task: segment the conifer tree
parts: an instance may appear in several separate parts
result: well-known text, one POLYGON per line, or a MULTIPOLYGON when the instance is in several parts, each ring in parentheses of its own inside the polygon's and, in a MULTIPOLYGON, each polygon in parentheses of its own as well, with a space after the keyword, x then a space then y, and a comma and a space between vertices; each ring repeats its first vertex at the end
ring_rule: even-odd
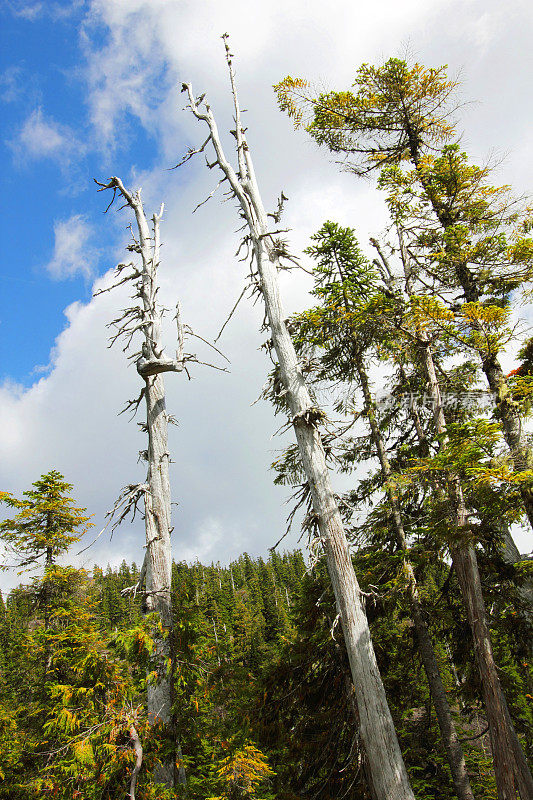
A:
POLYGON ((14 518, 5 520, 0 523, 0 538, 4 544, 7 560, 0 568, 5 570, 14 567, 19 569, 19 574, 37 569, 43 570, 42 580, 35 586, 39 605, 43 610, 45 625, 48 628, 51 598, 54 588, 54 566, 58 557, 65 553, 73 542, 78 541, 90 526, 89 517, 84 515, 86 509, 75 507, 70 494, 73 487, 65 481, 63 476, 57 470, 51 470, 32 484, 33 488, 24 492, 21 500, 5 492, 0 495, 0 499, 9 507, 18 512, 14 518))
MULTIPOLYGON (((497 788, 500 800, 513 800, 519 795, 523 800, 533 795, 533 780, 511 719, 496 666, 475 549, 468 536, 468 513, 461 473, 453 465, 453 449, 466 446, 457 442, 452 447, 446 472, 447 476, 448 504, 452 512, 450 516, 456 539, 450 546, 450 553, 463 598, 472 634, 490 732, 497 788)), ((435 411, 435 428, 440 438, 439 453, 444 453, 450 443, 448 427, 444 412, 439 384, 430 347, 426 342, 423 349, 424 365, 435 411)), ((442 497, 442 487, 437 486, 437 493, 442 497)))
POLYGON ((352 230, 327 221, 312 238, 313 243, 307 251, 316 261, 314 294, 322 304, 296 317, 291 323, 298 328, 297 336, 302 348, 309 350, 311 363, 319 355, 318 373, 331 382, 340 380, 358 385, 363 395, 363 414, 367 421, 371 438, 380 466, 382 483, 395 544, 399 548, 419 650, 428 680, 457 795, 460 800, 474 800, 463 753, 447 698, 410 557, 400 495, 390 463, 366 366, 379 349, 381 340, 386 334, 387 326, 383 327, 384 316, 379 314, 380 294, 389 288, 380 284, 378 274, 361 252, 352 230))
POLYGON ((1 707, 0 746, 4 785, 8 787, 7 799, 22 800, 43 793, 67 800, 82 796, 96 800, 104 800, 110 791, 123 792, 130 770, 123 752, 130 749, 130 740, 138 737, 139 718, 131 703, 136 693, 127 664, 109 657, 108 642, 98 631, 92 605, 93 588, 83 570, 60 566, 56 562, 88 527, 89 516, 75 506, 70 494, 72 488, 56 470, 45 475, 19 500, 5 493, 3 499, 19 514, 2 523, 1 534, 13 564, 24 570, 40 569, 42 574, 20 590, 20 597, 30 601, 16 604, 19 624, 7 641, 0 641, 1 655, 11 654, 7 691, 3 699, 10 698, 9 702, 1 707), (10 740, 2 740, 7 725, 10 740))
MULTIPOLYGON (((425 276, 459 292, 459 302, 500 306, 508 301, 509 293, 532 274, 533 262, 530 210, 523 211, 509 195, 507 187, 492 187, 487 181, 489 169, 472 166, 453 139, 458 138, 453 116, 452 98, 458 84, 446 76, 446 67, 430 68, 393 58, 380 66, 364 64, 358 69, 353 91, 332 91, 315 95, 308 81, 287 77, 275 87, 281 107, 320 144, 341 155, 343 167, 360 176, 379 169, 391 195, 401 199, 396 208, 401 218, 417 216, 422 230, 419 240, 431 254, 425 276)), ((533 494, 528 476, 533 463, 533 457, 521 420, 521 408, 514 398, 501 364, 498 351, 490 350, 480 355, 481 365, 489 386, 496 399, 496 409, 516 471, 526 473, 519 491, 529 520, 533 528, 533 494)), ((517 553, 513 542, 509 541, 508 551, 517 553)))
MULTIPOLYGON (((515 798, 518 791, 523 798, 533 793, 533 782, 518 738, 512 723, 496 666, 478 566, 477 554, 471 532, 468 483, 467 477, 475 468, 474 463, 483 449, 490 451, 489 440, 495 441, 497 424, 475 419, 468 421, 469 414, 463 414, 458 423, 450 425, 447 421, 434 352, 439 346, 439 332, 446 344, 440 348, 447 355, 461 353, 461 347, 452 348, 454 339, 453 314, 442 310, 439 301, 430 296, 416 296, 414 288, 419 280, 405 247, 404 232, 396 217, 396 226, 400 242, 400 258, 403 268, 405 285, 403 299, 408 307, 397 313, 397 336, 408 339, 407 348, 411 347, 414 361, 418 363, 422 374, 420 381, 426 385, 432 408, 432 427, 439 439, 433 444, 437 451, 436 460, 427 459, 428 464, 441 463, 441 480, 434 481, 440 514, 444 513, 451 530, 446 539, 461 592, 472 635, 492 744, 496 780, 499 798, 515 798), (472 428, 478 440, 473 448, 470 444, 472 428), (448 325, 440 326, 438 319, 448 319, 448 325), (474 462, 466 467, 469 457, 474 462)), ((474 314, 475 325, 463 326, 462 335, 455 334, 455 339, 464 345, 472 331, 474 342, 479 346, 479 330, 484 324, 485 340, 496 346, 501 336, 502 316, 478 308, 474 314)), ((423 435, 426 443, 431 435, 427 430, 423 435)), ((398 290, 398 303, 402 303, 398 290)), ((419 427, 415 426, 420 437, 419 427)))
POLYGON ((70 494, 73 487, 65 481, 62 475, 56 470, 52 470, 33 483, 33 488, 23 493, 23 499, 19 500, 6 492, 0 493, 0 500, 18 512, 15 518, 2 521, 0 525, 0 537, 5 546, 7 561, 1 565, 1 569, 16 568, 22 572, 34 569, 41 569, 52 566, 58 557, 68 550, 72 543, 79 540, 89 527, 89 517, 84 515, 85 509, 76 508, 70 494))

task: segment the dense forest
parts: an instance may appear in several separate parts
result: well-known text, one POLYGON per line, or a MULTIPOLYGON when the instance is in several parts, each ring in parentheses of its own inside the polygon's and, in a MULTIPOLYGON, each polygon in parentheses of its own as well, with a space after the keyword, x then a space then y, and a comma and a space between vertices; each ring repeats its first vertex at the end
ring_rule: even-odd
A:
POLYGON ((177 563, 171 559, 171 499, 164 373, 186 375, 198 359, 183 348, 196 336, 176 312, 178 348, 174 359, 164 353, 164 308, 159 304, 157 277, 162 209, 148 221, 140 196, 116 177, 97 185, 112 203, 119 197, 135 220, 128 250, 137 260, 118 265, 111 290, 126 283, 132 287, 132 305, 111 322, 112 343, 119 341, 136 365, 141 395, 126 404, 131 412, 145 404, 146 482, 126 485, 111 514, 113 528, 138 511, 146 521, 145 563, 87 571, 65 565, 91 520, 72 498, 73 487, 55 469, 40 477, 20 499, 3 492, 7 518, 0 525, 7 567, 33 573, 0 605, 0 798, 19 800, 38 796, 89 800, 183 798, 361 800, 533 800, 533 703, 532 642, 533 562, 518 551, 512 537, 517 525, 533 526, 533 452, 526 425, 533 388, 533 344, 526 327, 533 261, 532 210, 506 186, 492 186, 490 168, 474 165, 463 150, 456 121, 456 86, 445 71, 392 59, 379 66, 361 65, 349 90, 318 92, 304 79, 288 77, 275 87, 282 112, 356 178, 376 176, 390 216, 387 229, 363 247, 355 229, 325 219, 300 260, 291 252, 283 225, 284 193, 273 213, 265 211, 240 110, 229 40, 224 36, 234 113, 235 167, 227 156, 209 102, 183 83, 189 112, 203 129, 204 144, 187 152, 180 164, 211 148, 208 162, 235 203, 244 234, 238 254, 250 267, 245 290, 265 307, 265 347, 273 366, 263 393, 295 438, 272 464, 275 482, 293 487, 291 522, 301 513, 308 550, 253 558, 245 553, 231 564, 177 563), (302 267, 312 277, 311 307, 286 319, 280 299, 279 272, 302 267), (341 472, 352 487, 342 495, 332 489, 331 474, 341 472), (512 352, 518 365, 507 374, 501 360, 512 352))
MULTIPOLYGON (((303 555, 297 551, 255 560, 246 554, 228 566, 175 563, 173 567, 175 718, 180 747, 178 761, 186 780, 179 797, 332 798, 343 797, 370 798, 358 730, 357 711, 341 630, 335 623, 335 603, 322 560, 308 571, 303 555)), ((128 730, 133 723, 142 742, 143 756, 136 797, 166 797, 151 779, 154 763, 168 742, 148 730, 144 698, 153 640, 141 596, 126 590, 137 583, 140 568, 124 563, 117 570, 95 568, 91 574, 69 567, 50 567, 47 577, 13 591, 0 607, 1 723, 0 754, 2 769, 1 796, 6 799, 45 796, 64 798, 111 798, 127 796, 136 758, 128 730)), ((447 800, 455 795, 407 605, 398 586, 398 554, 367 545, 353 559, 368 597, 367 609, 379 665, 416 797, 447 800)), ((424 605, 437 646, 437 656, 461 738, 475 797, 496 798, 487 727, 473 652, 455 582, 447 563, 417 548, 418 574, 424 576, 424 605)), ((524 741, 531 740, 531 677, 526 639, 527 622, 513 592, 513 575, 500 560, 485 561, 490 600, 493 642, 513 720, 524 741)))

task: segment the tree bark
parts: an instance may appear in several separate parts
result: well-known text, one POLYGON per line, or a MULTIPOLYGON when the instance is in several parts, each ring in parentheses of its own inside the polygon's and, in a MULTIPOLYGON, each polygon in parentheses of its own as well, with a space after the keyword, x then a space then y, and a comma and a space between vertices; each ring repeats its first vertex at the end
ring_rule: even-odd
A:
MULTIPOLYGON (((157 670, 157 681, 148 683, 148 715, 151 722, 171 726, 172 720, 171 642, 172 628, 171 580, 172 560, 170 529, 170 494, 168 441, 164 381, 160 374, 147 379, 145 392, 149 441, 148 456, 148 490, 145 495, 145 515, 147 556, 146 587, 146 601, 147 611, 158 613, 163 629, 163 635, 154 635, 155 645, 152 655, 152 666, 157 670)), ((174 759, 158 767, 155 773, 156 780, 168 786, 174 786, 174 759)))
MULTIPOLYGON (((481 681, 483 698, 489 726, 494 768, 499 800, 516 800, 518 790, 522 800, 533 800, 533 780, 522 749, 512 723, 495 664, 475 551, 473 545, 465 543, 468 537, 466 510, 459 476, 451 474, 449 478, 449 497, 452 506, 458 544, 450 548, 454 570, 456 574, 465 606, 474 644, 474 650, 481 681)), ((446 442, 447 428, 441 400, 439 385, 429 344, 422 342, 421 347, 424 364, 434 407, 434 416, 437 433, 443 435, 442 447, 446 442)))
POLYGON ((391 512, 391 519, 397 545, 403 553, 403 567, 408 579, 408 590, 411 614, 415 629, 419 653, 425 670, 442 740, 447 756, 456 794, 459 800, 473 800, 474 796, 471 787, 463 751, 454 723, 437 661, 433 644, 421 603, 413 567, 407 555, 407 543, 399 501, 395 492, 390 483, 392 474, 383 438, 376 416, 374 403, 368 379, 360 354, 356 352, 354 361, 364 398, 365 410, 371 432, 371 437, 376 449, 391 512))
POLYGON ((258 286, 264 301, 266 315, 303 466, 312 498, 313 507, 340 616, 357 699, 361 729, 361 737, 367 756, 376 800, 414 800, 376 661, 359 586, 354 571, 340 513, 332 490, 321 437, 317 425, 318 410, 314 407, 299 364, 293 343, 287 329, 280 297, 278 271, 281 267, 278 246, 269 228, 267 217, 258 188, 248 145, 241 122, 230 53, 226 43, 226 49, 235 108, 238 174, 234 170, 224 154, 214 117, 207 102, 202 112, 189 84, 182 87, 188 93, 192 114, 209 126, 209 138, 215 150, 217 162, 241 207, 242 214, 248 229, 258 275, 258 286))
MULTIPOLYGON (((483 699, 488 723, 499 800, 515 800, 518 791, 522 800, 533 800, 533 781, 519 741, 513 726, 499 679, 493 655, 490 633, 487 621, 476 557, 474 547, 470 547, 453 549, 451 555, 465 605, 473 638, 476 661, 480 675, 483 699)), ((464 509, 458 513, 463 517, 464 509)))

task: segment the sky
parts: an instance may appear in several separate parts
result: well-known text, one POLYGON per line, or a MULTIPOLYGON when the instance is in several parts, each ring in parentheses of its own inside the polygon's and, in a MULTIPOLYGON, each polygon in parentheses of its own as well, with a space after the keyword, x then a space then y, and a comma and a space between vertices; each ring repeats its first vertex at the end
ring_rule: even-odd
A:
MULTIPOLYGON (((104 212, 107 202, 93 182, 118 174, 131 189, 141 187, 147 215, 166 202, 162 226, 161 298, 171 308, 180 299, 184 321, 202 337, 213 340, 242 289, 246 268, 235 259, 238 221, 234 207, 216 196, 193 214, 194 207, 210 193, 218 181, 200 158, 175 171, 170 169, 190 147, 203 142, 200 126, 184 109, 181 82, 191 82, 197 94, 206 91, 230 151, 231 106, 221 33, 229 32, 249 140, 266 206, 274 209, 281 190, 289 197, 285 218, 293 252, 300 253, 326 218, 355 228, 362 244, 382 230, 386 220, 382 199, 372 184, 343 172, 277 109, 272 86, 288 74, 306 77, 322 87, 347 88, 360 64, 407 54, 429 67, 445 64, 461 82, 460 124, 465 148, 477 161, 497 160, 497 179, 527 193, 532 177, 531 97, 533 10, 529 0, 416 0, 363 2, 310 0, 228 0, 74 0, 70 2, 0 1, 0 133, 3 260, 0 270, 0 487, 18 495, 49 469, 59 469, 74 486, 75 501, 93 515, 93 539, 122 486, 145 478, 137 457, 145 442, 135 422, 118 413, 139 391, 139 378, 119 347, 108 349, 106 325, 127 302, 127 293, 92 294, 110 282, 109 270, 122 258, 128 239, 129 210, 104 212)), ((270 366, 261 346, 262 310, 244 301, 219 342, 231 364, 228 374, 197 365, 190 382, 181 374, 167 376, 167 406, 180 423, 171 433, 174 559, 228 562, 244 551, 263 556, 285 530, 290 489, 274 486, 269 468, 284 440, 274 434, 282 423, 259 397, 270 366)), ((141 521, 101 536, 76 562, 88 566, 143 559, 141 521)), ((282 292, 288 314, 308 304, 306 276, 292 272, 283 276, 282 292)), ((19 578, 4 572, 0 587, 9 589, 19 578)), ((190 340, 187 346, 206 361, 212 357, 190 340)), ((297 529, 284 541, 287 548, 297 545, 297 529)), ((165 331, 170 350, 173 332, 165 331)), ((518 546, 529 547, 521 533, 518 546)))

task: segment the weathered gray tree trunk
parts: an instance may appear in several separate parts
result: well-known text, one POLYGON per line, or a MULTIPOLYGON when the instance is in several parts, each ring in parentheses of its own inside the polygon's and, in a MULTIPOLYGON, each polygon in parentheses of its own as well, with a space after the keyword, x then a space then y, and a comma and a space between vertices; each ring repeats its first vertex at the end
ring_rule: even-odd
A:
MULTIPOLYGON (((241 212, 248 229, 258 275, 258 286, 263 298, 268 322, 303 466, 311 494, 314 511, 340 616, 357 699, 363 746, 367 755, 375 800, 414 800, 376 661, 358 582, 355 575, 340 513, 332 490, 321 437, 317 427, 318 411, 314 406, 299 365, 295 349, 285 323, 285 317, 280 298, 278 272, 281 266, 279 247, 271 230, 258 188, 248 145, 241 122, 230 52, 225 43, 234 100, 238 166, 237 174, 224 154, 215 119, 208 104, 202 99, 197 101, 190 85, 184 84, 194 116, 208 126, 209 136, 201 150, 211 141, 215 151, 217 164, 241 208, 241 212)), ((191 150, 186 159, 196 152, 191 150)))
MULTIPOLYGON (((481 680, 482 693, 489 726, 494 768, 499 800, 516 800, 518 791, 522 800, 533 800, 533 780, 509 713, 494 659, 490 634, 474 546, 468 544, 467 515, 459 476, 451 474, 449 478, 449 498, 453 512, 453 519, 458 544, 450 547, 452 561, 463 598, 473 639, 475 656, 481 680)), ((429 343, 421 342, 421 350, 433 404, 436 431, 443 437, 441 446, 445 446, 447 431, 437 376, 429 343)))
MULTIPOLYGON (((155 637, 155 665, 157 672, 157 681, 148 685, 148 714, 152 721, 170 725, 172 717, 172 695, 170 665, 171 652, 169 638, 172 634, 171 575, 172 561, 170 531, 170 504, 169 461, 164 381, 161 375, 146 378, 145 398, 146 402, 148 437, 148 468, 147 481, 148 489, 145 494, 146 556, 147 560, 146 577, 146 606, 148 611, 157 613, 162 623, 164 637, 155 637)), ((158 777, 168 785, 173 785, 173 766, 171 763, 158 777)))
MULTIPOLYGON (((159 225, 163 209, 152 217, 151 231, 141 201, 140 191, 129 192, 118 177, 113 177, 108 184, 99 184, 102 189, 109 189, 119 193, 135 213, 138 235, 129 248, 141 256, 141 265, 122 264, 116 269, 120 279, 115 286, 131 280, 136 289, 133 297, 139 300, 138 304, 124 311, 123 316, 112 322, 119 329, 112 342, 120 336, 126 339, 126 350, 136 332, 141 332, 143 339, 141 349, 136 355, 137 370, 143 382, 141 396, 127 405, 136 409, 144 397, 146 405, 146 431, 148 435, 148 449, 143 453, 148 463, 147 482, 136 487, 130 486, 125 509, 120 518, 143 497, 146 535, 146 553, 141 576, 145 584, 145 607, 148 612, 155 612, 161 621, 162 633, 154 629, 154 646, 149 671, 157 674, 156 680, 150 680, 147 690, 148 716, 151 723, 166 726, 174 738, 175 733, 172 729, 172 702, 173 698, 171 664, 172 618, 171 587, 172 558, 171 543, 171 494, 169 478, 168 419, 165 402, 164 372, 180 372, 183 368, 183 333, 178 313, 178 347, 175 360, 164 356, 161 334, 163 311, 157 302, 157 270, 159 263, 160 240, 159 225), (124 277, 120 277, 125 269, 131 270, 124 277)), ((174 787, 176 780, 175 757, 156 768, 155 779, 169 787, 174 787)))

